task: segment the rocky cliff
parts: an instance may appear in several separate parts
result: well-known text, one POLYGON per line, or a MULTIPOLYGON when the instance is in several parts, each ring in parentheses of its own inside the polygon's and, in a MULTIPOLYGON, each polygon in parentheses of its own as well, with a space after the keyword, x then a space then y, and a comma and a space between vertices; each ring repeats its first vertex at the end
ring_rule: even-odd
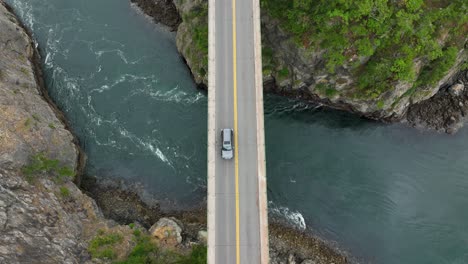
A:
MULTIPOLYGON (((452 107, 440 107, 434 117, 433 111, 421 109, 431 103, 420 103, 435 96, 438 92, 458 83, 466 85, 460 77, 462 71, 466 70, 468 53, 466 49, 468 26, 466 16, 466 4, 459 0, 450 2, 436 3, 429 1, 404 1, 390 2, 354 1, 322 3, 306 0, 296 4, 292 1, 262 0, 262 35, 263 71, 265 90, 304 99, 331 107, 348 111, 373 119, 385 121, 406 121, 413 126, 433 128, 440 131, 454 132, 464 123, 464 112, 468 111, 465 105, 454 112, 452 107), (411 117, 407 119, 407 112, 414 106, 411 117)), ((173 0, 182 20, 177 32, 177 46, 192 71, 195 81, 203 87, 207 85, 207 37, 207 15, 208 9, 206 0, 173 0)), ((451 101, 453 96, 443 92, 438 95, 451 101)), ((164 16, 173 17, 166 13, 158 21, 165 23, 164 16)), ((466 100, 458 96, 457 101, 466 100)))
POLYGON ((83 263, 90 259, 87 249, 87 241, 99 227, 105 227, 110 224, 103 219, 94 201, 82 193, 72 181, 79 167, 80 153, 75 144, 75 140, 62 121, 62 116, 55 107, 47 102, 47 95, 42 84, 42 77, 37 65, 38 54, 30 37, 7 7, 0 0, 0 177, 0 263, 83 263))

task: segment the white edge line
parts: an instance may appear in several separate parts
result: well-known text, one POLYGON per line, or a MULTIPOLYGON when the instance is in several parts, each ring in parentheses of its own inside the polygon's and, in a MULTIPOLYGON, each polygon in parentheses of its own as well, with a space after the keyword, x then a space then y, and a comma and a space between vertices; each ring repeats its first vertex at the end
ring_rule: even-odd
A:
POLYGON ((256 98, 257 136, 257 152, 258 184, 260 227, 260 256, 262 264, 269 264, 269 247, 268 224, 267 192, 267 186, 266 175, 264 125, 263 91, 262 55, 261 48, 261 33, 260 0, 253 0, 253 13, 254 35, 255 78, 256 98))
POLYGON ((209 29, 208 40, 209 44, 208 53, 208 136, 207 159, 208 163, 207 170, 208 183, 207 206, 207 224, 208 242, 207 240, 208 248, 208 264, 215 264, 216 258, 216 226, 215 211, 216 207, 215 194, 215 158, 216 160, 215 152, 216 130, 215 132, 216 98, 216 72, 215 57, 216 53, 215 48, 215 0, 209 0, 208 7, 208 25, 209 29))

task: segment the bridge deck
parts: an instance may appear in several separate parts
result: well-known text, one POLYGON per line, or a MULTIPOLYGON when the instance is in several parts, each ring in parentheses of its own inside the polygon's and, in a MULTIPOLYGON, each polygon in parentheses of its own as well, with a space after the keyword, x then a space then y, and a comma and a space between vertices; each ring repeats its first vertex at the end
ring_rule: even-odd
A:
POLYGON ((248 0, 209 0, 209 72, 208 165, 208 263, 268 263, 267 205, 266 194, 263 112, 259 2, 248 0), (220 133, 221 128, 234 128, 235 155, 233 160, 223 160, 220 155, 221 143, 220 133))

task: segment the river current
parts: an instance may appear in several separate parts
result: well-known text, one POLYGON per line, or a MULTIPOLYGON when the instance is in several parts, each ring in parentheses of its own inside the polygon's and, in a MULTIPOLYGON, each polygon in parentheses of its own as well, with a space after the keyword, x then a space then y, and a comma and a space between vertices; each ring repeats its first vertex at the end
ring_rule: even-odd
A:
MULTIPOLYGON (((301 102, 269 95, 265 99, 265 127, 269 202, 271 214, 284 217, 299 228, 311 230, 328 240, 335 241, 344 249, 364 262, 389 264, 468 263, 468 128, 452 136, 419 131, 400 125, 385 125, 361 119, 345 113, 318 108, 301 102)), ((175 46, 175 35, 142 14, 126 0, 65 1, 61 0, 7 0, 32 32, 42 54, 45 77, 51 96, 65 113, 88 156, 87 173, 101 177, 114 177, 144 186, 145 191, 160 201, 187 207, 197 204, 203 199, 206 189, 206 129, 207 99, 204 93, 196 89, 189 72, 175 46)))

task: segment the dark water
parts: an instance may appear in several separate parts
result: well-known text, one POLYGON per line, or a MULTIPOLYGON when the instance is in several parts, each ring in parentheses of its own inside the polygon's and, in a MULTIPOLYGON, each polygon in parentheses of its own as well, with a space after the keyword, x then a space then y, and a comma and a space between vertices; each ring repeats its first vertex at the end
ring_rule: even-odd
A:
MULTIPOLYGON (((362 120, 344 113, 326 111, 282 98, 267 96, 265 104, 266 143, 269 197, 271 212, 286 217, 299 227, 313 229, 323 237, 336 241, 345 249, 367 262, 378 263, 468 263, 468 129, 454 136, 424 133, 398 125, 383 125, 362 120)), ((64 1, 60 0, 8 0, 15 8, 27 26, 31 28, 43 54, 47 83, 52 96, 65 112, 89 157, 87 172, 100 176, 124 178, 132 182, 139 182, 158 199, 176 200, 180 205, 189 206, 200 201, 204 195, 206 180, 206 96, 196 90, 189 73, 176 51, 174 35, 155 25, 129 5, 127 0, 64 1)))

